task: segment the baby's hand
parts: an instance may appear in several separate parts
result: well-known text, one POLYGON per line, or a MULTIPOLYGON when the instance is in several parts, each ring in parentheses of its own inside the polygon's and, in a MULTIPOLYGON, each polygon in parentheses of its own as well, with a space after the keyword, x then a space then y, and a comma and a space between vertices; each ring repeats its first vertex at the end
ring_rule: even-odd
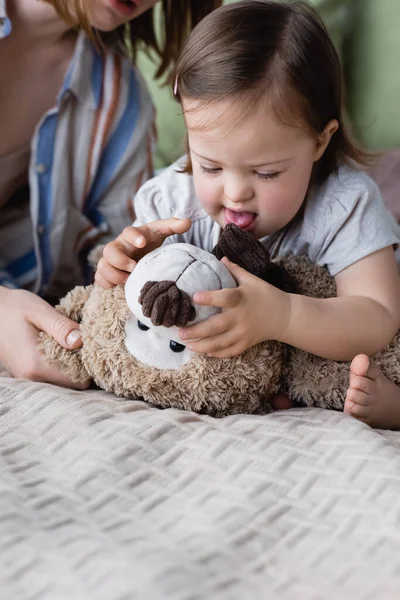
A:
POLYGON ((289 295, 276 288, 231 262, 226 257, 222 261, 238 283, 238 287, 226 289, 196 293, 193 299, 196 304, 220 307, 222 311, 201 322, 181 329, 180 338, 187 348, 195 352, 219 358, 229 358, 240 354, 249 348, 264 340, 278 339, 289 322, 290 312, 290 304, 289 295))
POLYGON ((99 262, 95 276, 95 282, 105 289, 107 289, 120 284, 124 284, 136 265, 138 260, 148 253, 162 245, 165 239, 171 235, 185 233, 191 226, 191 221, 188 219, 171 218, 154 221, 148 224, 137 227, 129 226, 113 241, 106 245, 103 252, 103 256, 99 262))

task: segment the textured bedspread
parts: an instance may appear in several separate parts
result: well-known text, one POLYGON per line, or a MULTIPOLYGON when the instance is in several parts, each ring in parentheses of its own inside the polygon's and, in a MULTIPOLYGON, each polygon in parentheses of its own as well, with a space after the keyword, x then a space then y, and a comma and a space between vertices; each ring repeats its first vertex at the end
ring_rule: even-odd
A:
POLYGON ((139 402, 122 401, 98 391, 78 392, 0 377, 0 600, 212 600, 311 600, 398 599, 400 595, 400 434, 378 432, 342 414, 314 409, 296 409, 264 417, 240 416, 218 420, 172 410, 160 411, 139 402))

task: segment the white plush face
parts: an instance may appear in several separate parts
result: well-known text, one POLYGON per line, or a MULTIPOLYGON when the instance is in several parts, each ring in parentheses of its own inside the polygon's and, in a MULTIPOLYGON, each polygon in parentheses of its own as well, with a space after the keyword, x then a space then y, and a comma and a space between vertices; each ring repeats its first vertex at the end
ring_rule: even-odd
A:
MULTIPOLYGON (((130 354, 144 364, 156 367, 162 369, 179 369, 191 359, 193 352, 189 350, 183 345, 160 333, 161 327, 151 326, 150 328, 145 325, 133 314, 125 325, 125 345, 130 354)), ((174 337, 178 337, 175 332, 174 337)))
MULTIPOLYGON (((162 247, 150 253, 140 260, 135 269, 129 277, 125 287, 125 292, 127 304, 132 314, 125 327, 125 345, 130 354, 142 363, 162 369, 179 369, 190 360, 194 354, 181 344, 177 327, 154 326, 149 317, 143 316, 142 307, 138 300, 144 284, 149 281, 173 281, 179 289, 185 292, 192 298, 197 291, 214 290, 236 287, 237 284, 224 265, 212 254, 188 244, 170 244, 162 247)), ((191 324, 201 321, 219 312, 220 308, 200 306, 193 303, 196 311, 196 315, 191 324)))

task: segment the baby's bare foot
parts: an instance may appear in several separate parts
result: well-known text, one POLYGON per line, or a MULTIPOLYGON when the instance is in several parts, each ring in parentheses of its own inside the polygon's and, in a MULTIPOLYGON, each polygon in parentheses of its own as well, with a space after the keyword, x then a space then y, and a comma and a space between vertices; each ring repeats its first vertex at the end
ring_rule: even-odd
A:
POLYGON ((386 378, 377 366, 365 355, 358 355, 353 359, 350 369, 350 382, 345 401, 344 412, 349 414, 374 428, 389 429, 400 429, 400 388, 386 378))

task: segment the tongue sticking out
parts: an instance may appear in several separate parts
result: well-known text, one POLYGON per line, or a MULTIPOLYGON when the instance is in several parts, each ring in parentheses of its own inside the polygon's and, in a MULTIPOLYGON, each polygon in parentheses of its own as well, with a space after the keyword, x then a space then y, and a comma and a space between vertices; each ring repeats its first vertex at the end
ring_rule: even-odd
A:
POLYGON ((224 211, 225 220, 227 224, 233 223, 237 226, 242 229, 246 229, 251 225, 254 220, 256 216, 254 213, 248 212, 238 212, 225 208, 224 211))

